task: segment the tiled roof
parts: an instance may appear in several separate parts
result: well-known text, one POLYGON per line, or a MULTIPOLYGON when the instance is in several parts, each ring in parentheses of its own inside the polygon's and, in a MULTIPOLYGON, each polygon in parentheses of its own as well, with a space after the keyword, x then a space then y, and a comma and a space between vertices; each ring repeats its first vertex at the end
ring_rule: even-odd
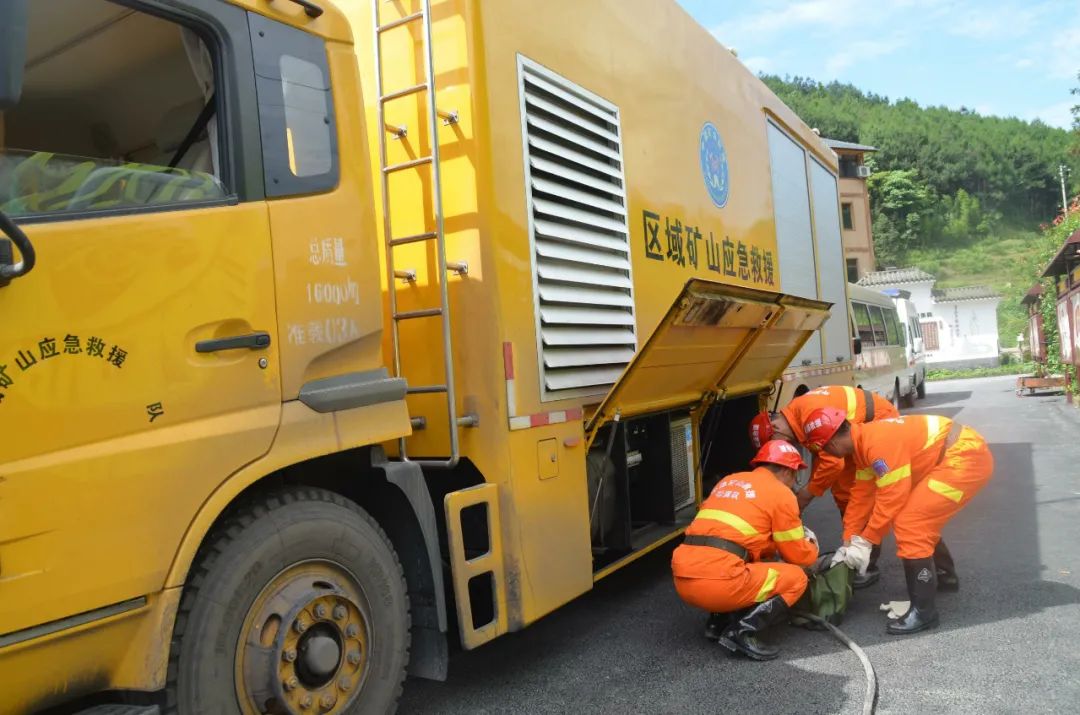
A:
POLYGON ((872 146, 838 140, 823 138, 824 143, 830 148, 834 150, 845 150, 867 152, 875 152, 879 150, 872 146))
POLYGON ((933 296, 936 303, 955 302, 970 300, 992 299, 1001 297, 1002 296, 989 286, 981 285, 969 286, 951 288, 947 288, 933 291, 933 296))
POLYGON ((913 283, 935 282, 934 276, 918 268, 908 268, 890 269, 867 273, 859 279, 858 284, 867 287, 913 283))
POLYGON ((1027 292, 1020 303, 1025 305, 1037 302, 1041 296, 1043 291, 1043 286, 1039 283, 1035 283, 1027 292))

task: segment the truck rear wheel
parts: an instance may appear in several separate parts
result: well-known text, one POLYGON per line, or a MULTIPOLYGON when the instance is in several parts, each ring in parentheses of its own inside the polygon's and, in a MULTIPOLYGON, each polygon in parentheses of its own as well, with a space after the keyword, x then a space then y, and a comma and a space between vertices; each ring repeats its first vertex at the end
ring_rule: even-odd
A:
POLYGON ((297 488, 269 495, 233 514, 212 532, 189 576, 179 608, 171 646, 165 712, 189 715, 248 713, 393 713, 402 690, 410 642, 408 601, 403 571, 390 543, 378 524, 353 502, 323 489, 297 488))

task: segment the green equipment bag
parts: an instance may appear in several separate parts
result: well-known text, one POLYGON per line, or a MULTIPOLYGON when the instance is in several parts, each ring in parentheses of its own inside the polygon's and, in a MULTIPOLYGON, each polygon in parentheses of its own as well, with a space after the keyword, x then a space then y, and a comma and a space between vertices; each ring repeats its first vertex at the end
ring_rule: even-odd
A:
POLYGON ((809 585, 800 600, 795 604, 790 621, 793 625, 815 630, 824 629, 818 624, 797 614, 801 611, 815 615, 834 625, 838 625, 842 620, 853 593, 853 570, 842 563, 830 567, 832 553, 821 555, 816 563, 808 569, 809 585))

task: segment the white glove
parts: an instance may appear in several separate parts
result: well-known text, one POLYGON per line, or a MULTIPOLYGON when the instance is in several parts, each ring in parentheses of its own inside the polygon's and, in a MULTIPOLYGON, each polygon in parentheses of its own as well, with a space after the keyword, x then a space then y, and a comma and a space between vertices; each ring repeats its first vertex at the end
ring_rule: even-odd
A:
POLYGON ((860 536, 854 536, 849 544, 842 546, 835 552, 830 565, 834 566, 842 562, 855 570, 861 575, 865 575, 869 565, 872 543, 860 536))
POLYGON ((845 561, 848 547, 843 545, 834 552, 830 563, 830 567, 836 566, 836 565, 845 561))
POLYGON ((872 545, 869 541, 860 536, 854 536, 847 547, 844 560, 847 565, 861 575, 865 575, 867 571, 871 557, 872 545))
POLYGON ((893 620, 898 619, 908 612, 910 605, 910 601, 891 601, 880 605, 879 609, 886 614, 888 619, 893 620))
POLYGON ((815 547, 819 546, 819 543, 815 533, 809 528, 804 526, 805 539, 815 546, 815 547))

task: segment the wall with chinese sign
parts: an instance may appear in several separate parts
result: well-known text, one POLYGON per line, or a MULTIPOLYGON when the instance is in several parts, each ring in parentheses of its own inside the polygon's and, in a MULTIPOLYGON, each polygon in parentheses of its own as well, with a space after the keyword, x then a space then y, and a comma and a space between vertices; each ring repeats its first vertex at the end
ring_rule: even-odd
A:
POLYGON ((766 289, 778 288, 778 275, 774 250, 740 239, 734 240, 726 234, 719 238, 713 230, 704 235, 700 226, 684 222, 678 217, 664 216, 645 209, 642 213, 645 257, 655 261, 668 262, 676 266, 696 272, 703 268, 720 278, 732 279, 766 289))
MULTIPOLYGON (((776 213, 788 205, 775 197, 767 126, 774 121, 802 150, 803 201, 808 203, 809 162, 816 159, 827 172, 836 173, 836 157, 821 140, 728 50, 673 3, 633 0, 523 2, 479 3, 477 17, 487 31, 481 54, 488 113, 476 127, 480 143, 491 141, 493 161, 481 154, 478 206, 484 219, 483 234, 494 240, 498 262, 500 332, 519 358, 514 372, 517 414, 559 409, 541 364, 549 349, 544 340, 565 337, 553 328, 535 326, 545 320, 544 305, 528 294, 544 287, 529 274, 540 259, 552 278, 563 265, 550 266, 562 254, 549 246, 557 238, 574 250, 613 252, 605 267, 621 258, 600 239, 586 245, 572 240, 588 234, 622 234, 622 227, 580 212, 579 205, 599 206, 598 199, 609 202, 610 221, 627 224, 630 254, 629 280, 637 349, 648 340, 689 279, 697 279, 781 293, 786 276, 783 251, 778 248, 776 213), (558 228, 571 224, 568 238, 545 232, 542 258, 529 234, 541 208, 545 224, 551 224, 556 202, 562 214, 558 228), (545 71, 522 73, 511 58, 520 57, 545 71), (624 191, 611 192, 608 179, 615 172, 625 177, 624 191), (585 28, 608 26, 617 21, 619 32, 595 33, 585 28), (551 25, 560 12, 575 20, 551 25), (522 126, 520 142, 506 127, 522 126), (666 43, 656 43, 657 28, 663 28, 666 43), (529 26, 525 34, 506 30, 529 26)), ((612 350, 598 330, 587 349, 598 355, 625 356, 626 349, 612 350)), ((796 263, 792 274, 810 274, 815 291, 796 295, 817 298, 816 266, 796 263)), ((591 396, 605 394, 607 383, 582 386, 591 396)), ((572 303, 583 317, 597 312, 594 305, 572 303)), ((598 376, 621 372, 590 363, 598 376)), ((580 285, 565 271, 564 282, 578 290, 580 285)), ((816 227, 811 217, 804 234, 812 237, 816 227)), ((815 361, 821 361, 821 343, 816 341, 815 361)), ((561 300, 569 291, 547 290, 561 300)))

